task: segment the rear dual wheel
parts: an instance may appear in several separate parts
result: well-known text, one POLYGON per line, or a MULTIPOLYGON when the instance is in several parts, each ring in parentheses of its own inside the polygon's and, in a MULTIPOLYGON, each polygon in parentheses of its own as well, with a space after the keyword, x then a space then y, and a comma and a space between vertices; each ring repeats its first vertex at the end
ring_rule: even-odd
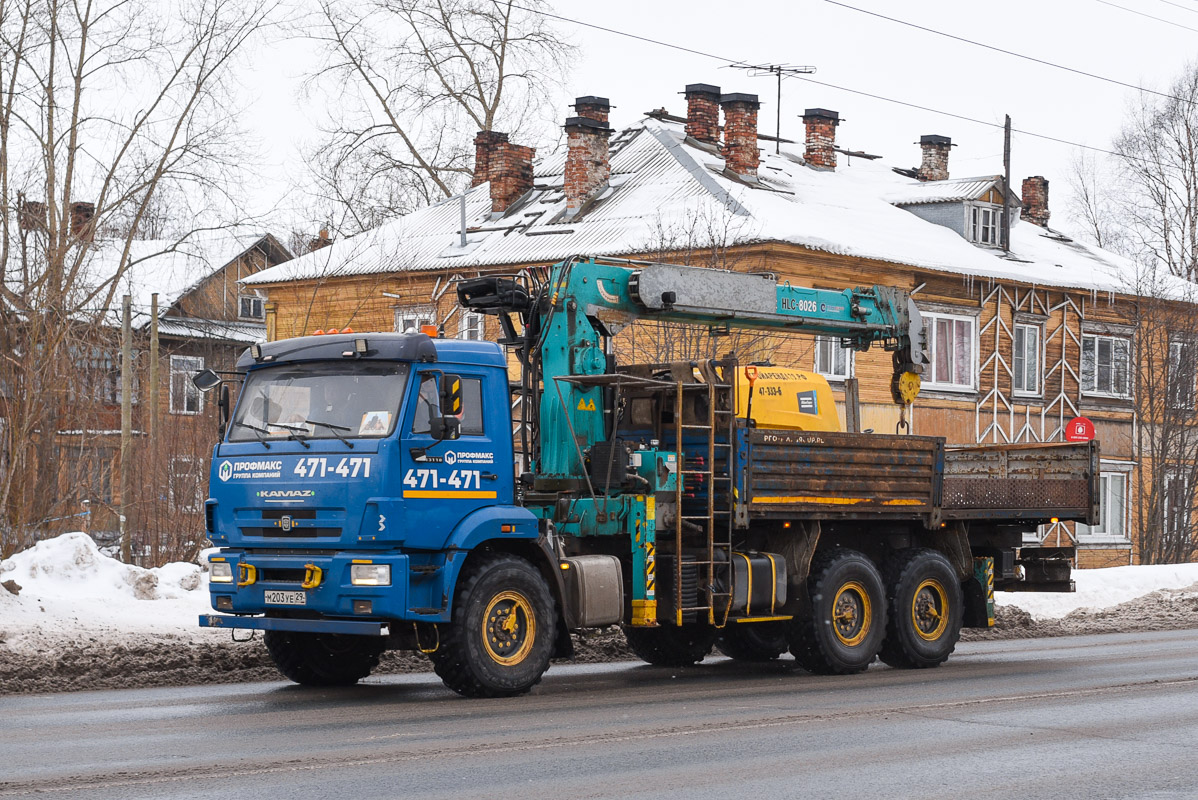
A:
POLYGON ((954 570, 945 556, 938 551, 927 549, 908 549, 896 553, 888 562, 886 570, 887 601, 891 611, 880 656, 883 663, 900 668, 934 668, 948 659, 959 639, 963 617, 963 599, 960 583, 954 570))
POLYGON ((790 631, 790 649, 800 667, 818 674, 854 674, 865 670, 872 663, 881 647, 886 628, 886 605, 882 577, 871 560, 860 552, 839 548, 816 556, 811 566, 811 576, 808 582, 810 602, 807 611, 794 619, 790 631))

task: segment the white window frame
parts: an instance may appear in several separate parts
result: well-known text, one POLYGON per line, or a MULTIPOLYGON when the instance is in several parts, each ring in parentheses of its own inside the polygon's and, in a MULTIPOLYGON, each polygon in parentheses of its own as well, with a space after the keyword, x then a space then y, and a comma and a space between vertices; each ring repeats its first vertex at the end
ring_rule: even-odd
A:
POLYGON ((243 294, 238 296, 238 315, 240 319, 260 321, 265 320, 265 298, 255 293, 256 294, 243 294), (251 306, 251 311, 255 306, 259 311, 258 315, 250 314, 245 314, 243 304, 250 300, 251 306))
POLYGON ((485 319, 483 314, 462 309, 459 313, 458 320, 458 338, 463 340, 480 341, 485 340, 485 319))
MULTIPOLYGON (((1170 502, 1170 484, 1179 481, 1182 485, 1181 492, 1183 497, 1189 498, 1189 486, 1190 476, 1188 472, 1180 469, 1168 469, 1165 474, 1164 501, 1165 508, 1164 521, 1165 528, 1164 537, 1170 542, 1175 535, 1172 530, 1175 524, 1177 509, 1170 502)), ((1188 531, 1187 538, 1194 533, 1190 524, 1193 512, 1192 508, 1187 507, 1182 510, 1187 517, 1183 522, 1182 526, 1183 530, 1188 531)))
POLYGON ((854 349, 841 346, 841 341, 838 337, 828 336, 815 336, 813 364, 814 371, 832 382, 840 382, 853 377, 855 368, 854 349))
POLYGON ((205 500, 203 489, 203 482, 200 473, 196 468, 196 459, 192 456, 179 455, 171 457, 169 466, 170 472, 168 479, 168 497, 169 507, 176 512, 197 514, 202 512, 205 500), (194 505, 181 504, 175 493, 176 481, 182 479, 195 479, 194 505), (183 471, 178 468, 184 466, 183 471))
POLYGON ((1131 465, 1115 465, 1103 463, 1100 468, 1100 520, 1097 525, 1091 526, 1076 522, 1076 534, 1078 544, 1126 544, 1130 542, 1128 534, 1131 506, 1131 465), (1122 507, 1118 509, 1112 508, 1110 500, 1112 495, 1111 486, 1117 483, 1122 485, 1122 507))
POLYGON ((394 310, 394 324, 396 332, 402 333, 408 330, 420 331, 423 325, 436 325, 436 308, 430 305, 407 305, 405 306, 396 306, 394 310), (403 325, 406 321, 410 321, 415 324, 403 325))
POLYGON ((1169 409, 1194 410, 1198 385, 1198 368, 1198 343, 1191 339, 1181 337, 1170 339, 1167 375, 1167 400, 1169 409), (1178 381, 1177 370, 1184 358, 1187 374, 1180 376, 1182 380, 1178 381), (1184 349, 1190 349, 1188 355, 1184 353, 1184 349))
POLYGON ((1041 325, 1032 323, 1014 323, 1012 330, 1012 356, 1011 360, 1012 376, 1012 395, 1033 397, 1041 395, 1042 389, 1043 360, 1043 329, 1041 325), (1030 332, 1035 338, 1034 346, 1035 362, 1035 368, 1032 376, 1033 384, 1031 388, 1026 387, 1027 377, 1027 356, 1029 349, 1027 345, 1027 338, 1030 332), (1024 338, 1024 344, 1022 356, 1023 364, 1022 377, 1025 383, 1024 387, 1017 387, 1017 381, 1021 371, 1017 369, 1020 354, 1017 348, 1017 335, 1022 331, 1024 338))
POLYGON ((203 409, 203 393, 192 383, 191 378, 194 373, 204 369, 204 358, 199 356, 170 355, 169 410, 171 414, 186 415, 199 415, 203 409), (187 407, 189 399, 195 401, 195 409, 190 411, 187 407), (181 393, 176 389, 181 386, 181 393))
MULTIPOLYGON (((940 391, 959 392, 975 392, 977 383, 977 320, 975 316, 933 311, 922 311, 925 330, 927 331, 931 363, 925 372, 923 388, 940 391), (969 329, 968 341, 969 349, 967 383, 939 380, 941 376, 937 375, 937 353, 940 345, 938 321, 952 321, 955 336, 957 323, 962 322, 967 324, 969 329)), ((950 359, 950 364, 955 363, 955 359, 950 359)))
POLYGON ((1001 207, 991 204, 978 203, 966 205, 966 237, 970 242, 986 246, 997 247, 999 243, 999 231, 1001 227, 1001 207))
POLYGON ((1132 349, 1130 338, 1119 334, 1091 333, 1083 332, 1079 356, 1079 375, 1082 395, 1126 399, 1130 397, 1132 349), (1098 388, 1098 374, 1099 370, 1098 355, 1101 340, 1110 341, 1112 358, 1111 363, 1112 387, 1111 391, 1098 388), (1114 390, 1114 381, 1116 361, 1115 357, 1118 342, 1125 346, 1126 360, 1124 367, 1124 385, 1121 391, 1114 390), (1085 354, 1087 341, 1093 341, 1095 363, 1092 375, 1093 387, 1088 383, 1085 366, 1085 354))

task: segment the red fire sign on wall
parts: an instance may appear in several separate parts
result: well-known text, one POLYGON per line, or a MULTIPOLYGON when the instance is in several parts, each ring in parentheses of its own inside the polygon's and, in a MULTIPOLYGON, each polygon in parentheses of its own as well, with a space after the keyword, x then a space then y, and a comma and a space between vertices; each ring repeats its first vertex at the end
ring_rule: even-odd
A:
POLYGON ((1093 423, 1087 417, 1078 417, 1073 419, 1066 425, 1064 437, 1066 441, 1073 441, 1077 442, 1093 440, 1095 436, 1095 428, 1093 423))

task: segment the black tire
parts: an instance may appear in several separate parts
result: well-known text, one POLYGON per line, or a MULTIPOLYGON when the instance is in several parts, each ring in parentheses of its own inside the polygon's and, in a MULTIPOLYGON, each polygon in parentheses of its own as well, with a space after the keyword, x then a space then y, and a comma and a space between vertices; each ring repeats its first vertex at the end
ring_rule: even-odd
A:
POLYGON ((846 549, 837 549, 817 555, 813 561, 808 586, 810 601, 808 609, 794 619, 790 631, 790 649, 800 667, 814 673, 847 675, 862 672, 872 663, 880 648, 885 634, 886 610, 882 578, 873 562, 861 553, 846 549))
POLYGON ((439 626, 440 642, 430 657, 436 673, 448 688, 466 697, 503 697, 524 694, 537 684, 548 667, 554 646, 557 615, 554 601, 544 578, 534 566, 524 559, 504 554, 486 554, 469 564, 459 578, 451 624, 439 626))
POLYGON ((946 557, 938 551, 927 549, 908 549, 895 554, 887 564, 885 578, 889 613, 885 639, 879 656, 884 663, 899 668, 931 668, 943 663, 953 651, 959 638, 963 619, 963 599, 961 587, 955 572, 946 557))
POLYGON ((264 640, 269 655, 280 672, 291 681, 308 686, 349 686, 368 676, 378 664, 386 644, 385 638, 377 637, 306 633, 286 631, 265 631, 264 640))
POLYGON ((722 653, 735 660, 751 662, 767 662, 777 658, 788 649, 787 628, 786 624, 781 622, 730 624, 722 630, 716 641, 716 646, 722 653))
POLYGON ((629 647, 641 660, 656 666, 676 667, 689 666, 700 662, 711 652, 717 633, 716 629, 695 624, 685 624, 681 627, 665 625, 654 627, 624 627, 624 633, 629 647))

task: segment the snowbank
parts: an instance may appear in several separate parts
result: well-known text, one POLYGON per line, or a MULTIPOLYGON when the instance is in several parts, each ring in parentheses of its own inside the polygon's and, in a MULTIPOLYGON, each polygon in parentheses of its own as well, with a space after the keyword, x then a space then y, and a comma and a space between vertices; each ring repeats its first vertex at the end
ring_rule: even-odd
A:
MULTIPOLYGON (((0 645, 11 650, 53 647, 53 640, 80 639, 128 641, 152 634, 199 641, 212 637, 228 639, 227 631, 199 629, 196 616, 210 611, 206 571, 196 564, 173 563, 152 570, 124 564, 101 553, 85 533, 71 533, 43 541, 0 564, 0 581, 13 580, 22 587, 19 597, 0 588, 0 645)), ((1104 609, 1164 589, 1182 589, 1198 583, 1198 564, 1167 566, 1132 566, 1074 572, 1077 593, 996 593, 999 606, 1017 606, 1039 619, 1060 618, 1079 608, 1104 609)))
POLYGON ((1076 587, 1075 593, 1019 593, 997 592, 995 598, 998 605, 1016 606, 1028 612, 1038 619, 1060 618, 1079 608, 1100 609, 1112 607, 1162 589, 1183 589, 1198 584, 1198 563, 1176 565, 1126 566, 1100 569, 1078 570, 1072 572, 1076 587))
POLYGON ((14 650, 45 646, 49 639, 82 637, 127 638, 151 633, 188 636, 202 632, 197 626, 197 615, 209 610, 206 574, 197 564, 173 563, 152 570, 124 564, 101 553, 89 535, 77 532, 46 540, 4 561, 0 568, 0 581, 14 581, 22 588, 18 597, 0 588, 0 642, 14 650))

